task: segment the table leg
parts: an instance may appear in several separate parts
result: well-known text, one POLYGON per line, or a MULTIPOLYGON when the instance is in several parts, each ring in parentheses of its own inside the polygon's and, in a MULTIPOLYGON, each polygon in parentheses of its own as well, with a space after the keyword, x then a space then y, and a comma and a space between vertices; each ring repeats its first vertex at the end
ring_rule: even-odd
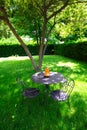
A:
POLYGON ((49 93, 49 84, 46 84, 45 88, 46 86, 46 92, 49 93))
POLYGON ((49 91, 50 87, 49 89, 49 84, 46 84, 45 86, 46 90, 44 98, 44 103, 46 106, 47 102, 47 98, 49 95, 49 91))

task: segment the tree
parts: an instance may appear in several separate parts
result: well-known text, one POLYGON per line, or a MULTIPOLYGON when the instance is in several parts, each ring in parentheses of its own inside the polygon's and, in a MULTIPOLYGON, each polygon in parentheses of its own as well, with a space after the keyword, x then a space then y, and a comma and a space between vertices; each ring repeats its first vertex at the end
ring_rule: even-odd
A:
POLYGON ((10 29, 8 27, 2 20, 0 23, 0 38, 9 38, 11 35, 10 29))
POLYGON ((64 40, 67 39, 67 41, 70 37, 70 39, 74 39, 77 38, 75 39, 82 37, 84 37, 85 33, 87 29, 87 5, 84 3, 80 3, 82 4, 76 4, 68 6, 63 12, 61 12, 57 19, 58 19, 58 22, 55 27, 55 35, 58 36, 58 33, 64 40))
MULTIPOLYGON (((13 0, 1 0, 2 3, 0 5, 0 19, 5 21, 7 25, 8 25, 10 29, 18 40, 24 49, 26 53, 30 59, 35 70, 37 71, 41 69, 43 58, 44 55, 47 47, 50 34, 56 23, 56 18, 58 14, 62 11, 68 6, 72 4, 77 3, 87 2, 87 0, 82 0, 84 1, 78 0, 37 0, 39 1, 35 0, 19 0, 17 3, 17 0, 14 0, 14 3, 13 0), (38 64, 36 64, 35 60, 34 60, 32 55, 31 55, 30 51, 27 47, 23 41, 17 33, 15 28, 12 25, 9 19, 9 15, 11 14, 8 13, 10 8, 10 10, 16 9, 20 10, 21 9, 17 7, 22 7, 24 12, 27 11, 27 13, 31 14, 31 16, 35 16, 34 15, 35 12, 38 17, 39 15, 40 20, 42 20, 42 25, 40 29, 41 33, 40 31, 41 36, 40 34, 40 40, 39 57, 38 64), (33 7, 34 11, 33 9, 34 12, 28 12, 28 11, 32 10, 27 7, 31 7, 29 6, 33 7), (18 6, 19 5, 21 6, 18 6)), ((36 21, 36 18, 35 19, 36 21)))

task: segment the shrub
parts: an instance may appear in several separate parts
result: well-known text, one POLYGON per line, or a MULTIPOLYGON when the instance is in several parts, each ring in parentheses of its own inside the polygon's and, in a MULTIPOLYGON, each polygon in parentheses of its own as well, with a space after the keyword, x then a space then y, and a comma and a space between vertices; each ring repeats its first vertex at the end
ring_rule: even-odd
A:
POLYGON ((54 53, 58 55, 60 55, 68 57, 79 60, 83 61, 87 61, 87 42, 83 42, 85 43, 71 44, 65 44, 55 45, 55 50, 54 48, 55 52, 54 53))
MULTIPOLYGON (((14 55, 25 56, 26 56, 26 54, 24 50, 21 45, 4 45, 0 46, 0 57, 6 57, 14 55)), ((28 47, 32 55, 38 55, 39 48, 40 47, 36 44, 32 45, 28 45, 28 47)), ((52 54, 53 54, 54 50, 54 45, 49 45, 47 48, 46 53, 47 55, 52 54)))

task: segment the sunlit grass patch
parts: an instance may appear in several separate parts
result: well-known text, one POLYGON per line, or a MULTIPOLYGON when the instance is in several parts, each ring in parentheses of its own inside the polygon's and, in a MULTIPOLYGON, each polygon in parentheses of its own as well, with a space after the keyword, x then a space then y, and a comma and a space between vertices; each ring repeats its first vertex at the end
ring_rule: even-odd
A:
MULTIPOLYGON (((70 100, 71 108, 70 106, 70 110, 66 102, 59 103, 53 100, 48 96, 46 100, 47 100, 46 106, 43 102, 45 87, 45 86, 40 84, 34 83, 31 80, 31 75, 35 72, 28 57, 20 57, 16 57, 0 58, 0 129, 3 130, 86 130, 87 126, 87 64, 82 62, 80 62, 66 58, 59 56, 46 56, 45 55, 43 63, 42 68, 43 71, 45 67, 49 67, 51 71, 55 71, 61 73, 66 77, 70 77, 74 79, 75 81, 75 87, 71 95, 70 100), (38 97, 30 100, 26 98, 23 97, 16 81, 17 76, 18 77, 19 77, 25 81, 28 85, 36 87, 40 89, 41 93, 38 97)), ((59 88, 59 84, 55 84, 57 85, 52 85, 50 86, 51 90, 54 89, 59 88)), ((36 61, 38 60, 37 56, 33 57, 36 61)))

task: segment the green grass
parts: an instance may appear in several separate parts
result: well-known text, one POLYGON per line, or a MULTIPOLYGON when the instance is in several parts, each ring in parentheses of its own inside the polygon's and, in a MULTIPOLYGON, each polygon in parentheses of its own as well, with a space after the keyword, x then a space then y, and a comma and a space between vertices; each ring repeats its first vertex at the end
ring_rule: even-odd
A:
MULTIPOLYGON (((43 69, 47 66, 49 67, 51 71, 55 71, 60 72, 65 76, 67 76, 67 75, 75 80, 75 87, 72 94, 70 99, 71 105, 70 110, 69 108, 66 103, 67 102, 59 103, 53 100, 49 97, 47 99, 47 105, 43 104, 43 100, 45 87, 46 86, 35 83, 32 82, 30 78, 31 76, 34 72, 33 68, 28 58, 26 57, 18 57, 0 58, 0 130, 86 130, 87 128, 87 64, 59 56, 45 56, 43 63, 42 69, 43 69), (41 93, 39 97, 30 100, 26 98, 22 97, 22 95, 17 83, 16 80, 17 77, 19 77, 25 81, 31 86, 33 85, 41 90, 41 93)), ((54 88, 59 87, 58 84, 56 85, 51 85, 50 88, 52 89, 56 89, 54 88)), ((37 55, 35 58, 37 61, 37 55)))

